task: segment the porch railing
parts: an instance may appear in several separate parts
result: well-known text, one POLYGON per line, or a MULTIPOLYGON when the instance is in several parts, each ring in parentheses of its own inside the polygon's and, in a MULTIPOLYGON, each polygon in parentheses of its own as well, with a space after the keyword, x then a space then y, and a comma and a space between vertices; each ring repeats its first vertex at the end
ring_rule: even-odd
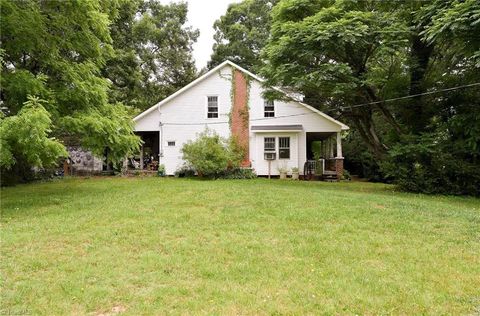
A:
POLYGON ((306 160, 304 167, 304 179, 309 180, 319 177, 337 176, 337 167, 336 160, 339 158, 331 158, 323 159, 316 160, 306 160))

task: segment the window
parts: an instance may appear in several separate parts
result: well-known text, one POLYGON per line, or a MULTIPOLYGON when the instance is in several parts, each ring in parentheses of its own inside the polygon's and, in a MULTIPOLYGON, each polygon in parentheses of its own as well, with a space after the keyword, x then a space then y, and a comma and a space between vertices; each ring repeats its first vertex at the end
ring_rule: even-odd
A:
POLYGON ((267 160, 275 160, 276 158, 275 139, 274 137, 265 137, 264 140, 264 159, 267 160))
POLYGON ((208 96, 207 99, 207 108, 208 106, 207 113, 207 118, 218 118, 218 96, 208 96))
POLYGON ((265 137, 264 140, 264 151, 267 152, 275 152, 275 138, 273 137, 265 137))
POLYGON ((176 146, 175 145, 175 141, 168 141, 167 144, 167 146, 172 147, 176 146))
POLYGON ((265 100, 264 103, 264 117, 273 117, 275 116, 274 105, 274 101, 270 100, 265 100))
POLYGON ((290 137, 279 137, 279 159, 289 159, 290 157, 290 137))

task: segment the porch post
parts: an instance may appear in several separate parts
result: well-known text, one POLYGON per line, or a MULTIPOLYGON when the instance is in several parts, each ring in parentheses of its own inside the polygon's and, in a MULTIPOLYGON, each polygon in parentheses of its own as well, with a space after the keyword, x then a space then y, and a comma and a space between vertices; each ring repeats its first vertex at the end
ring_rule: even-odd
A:
POLYGON ((336 157, 338 158, 342 158, 343 156, 342 149, 341 136, 341 132, 337 132, 336 137, 337 150, 337 154, 336 157))
POLYGON ((143 158, 144 154, 144 147, 142 143, 140 151, 140 169, 143 170, 144 168, 144 158, 143 160, 144 156, 143 158))
POLYGON ((343 160, 344 160, 342 152, 341 136, 341 132, 336 132, 337 153, 335 161, 335 168, 338 181, 339 180, 341 180, 343 176, 344 169, 343 160))
POLYGON ((333 140, 331 136, 328 143, 329 145, 329 158, 333 158, 334 156, 334 151, 333 140))

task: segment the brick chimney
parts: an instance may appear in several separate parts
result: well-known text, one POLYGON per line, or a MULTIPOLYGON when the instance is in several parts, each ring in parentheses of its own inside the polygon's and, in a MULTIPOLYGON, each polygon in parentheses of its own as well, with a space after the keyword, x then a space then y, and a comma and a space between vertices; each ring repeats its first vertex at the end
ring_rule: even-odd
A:
POLYGON ((248 84, 244 74, 237 69, 234 69, 233 77, 234 83, 232 87, 234 90, 233 101, 231 113, 231 133, 245 150, 245 157, 241 164, 242 167, 250 167, 251 163, 249 159, 249 123, 248 94, 248 84))

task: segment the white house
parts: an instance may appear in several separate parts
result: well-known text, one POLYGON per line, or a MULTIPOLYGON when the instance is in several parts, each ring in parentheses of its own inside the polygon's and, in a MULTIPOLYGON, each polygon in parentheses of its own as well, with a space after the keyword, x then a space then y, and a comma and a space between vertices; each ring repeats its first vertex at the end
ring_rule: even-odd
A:
POLYGON ((346 125, 300 101, 279 101, 269 102, 262 98, 262 79, 230 61, 225 61, 189 84, 134 118, 136 132, 145 140, 142 155, 151 157, 154 162, 165 165, 167 175, 173 175, 183 164, 181 146, 189 140, 193 140, 208 127, 224 138, 235 134, 247 150, 243 165, 252 167, 258 175, 268 175, 269 171, 273 175, 279 175, 278 168, 299 168, 300 174, 307 173, 309 166, 308 161, 313 161, 312 142, 319 141, 323 149, 322 160, 322 172, 340 175, 343 171, 343 161, 341 139, 341 132, 348 129, 346 125))

